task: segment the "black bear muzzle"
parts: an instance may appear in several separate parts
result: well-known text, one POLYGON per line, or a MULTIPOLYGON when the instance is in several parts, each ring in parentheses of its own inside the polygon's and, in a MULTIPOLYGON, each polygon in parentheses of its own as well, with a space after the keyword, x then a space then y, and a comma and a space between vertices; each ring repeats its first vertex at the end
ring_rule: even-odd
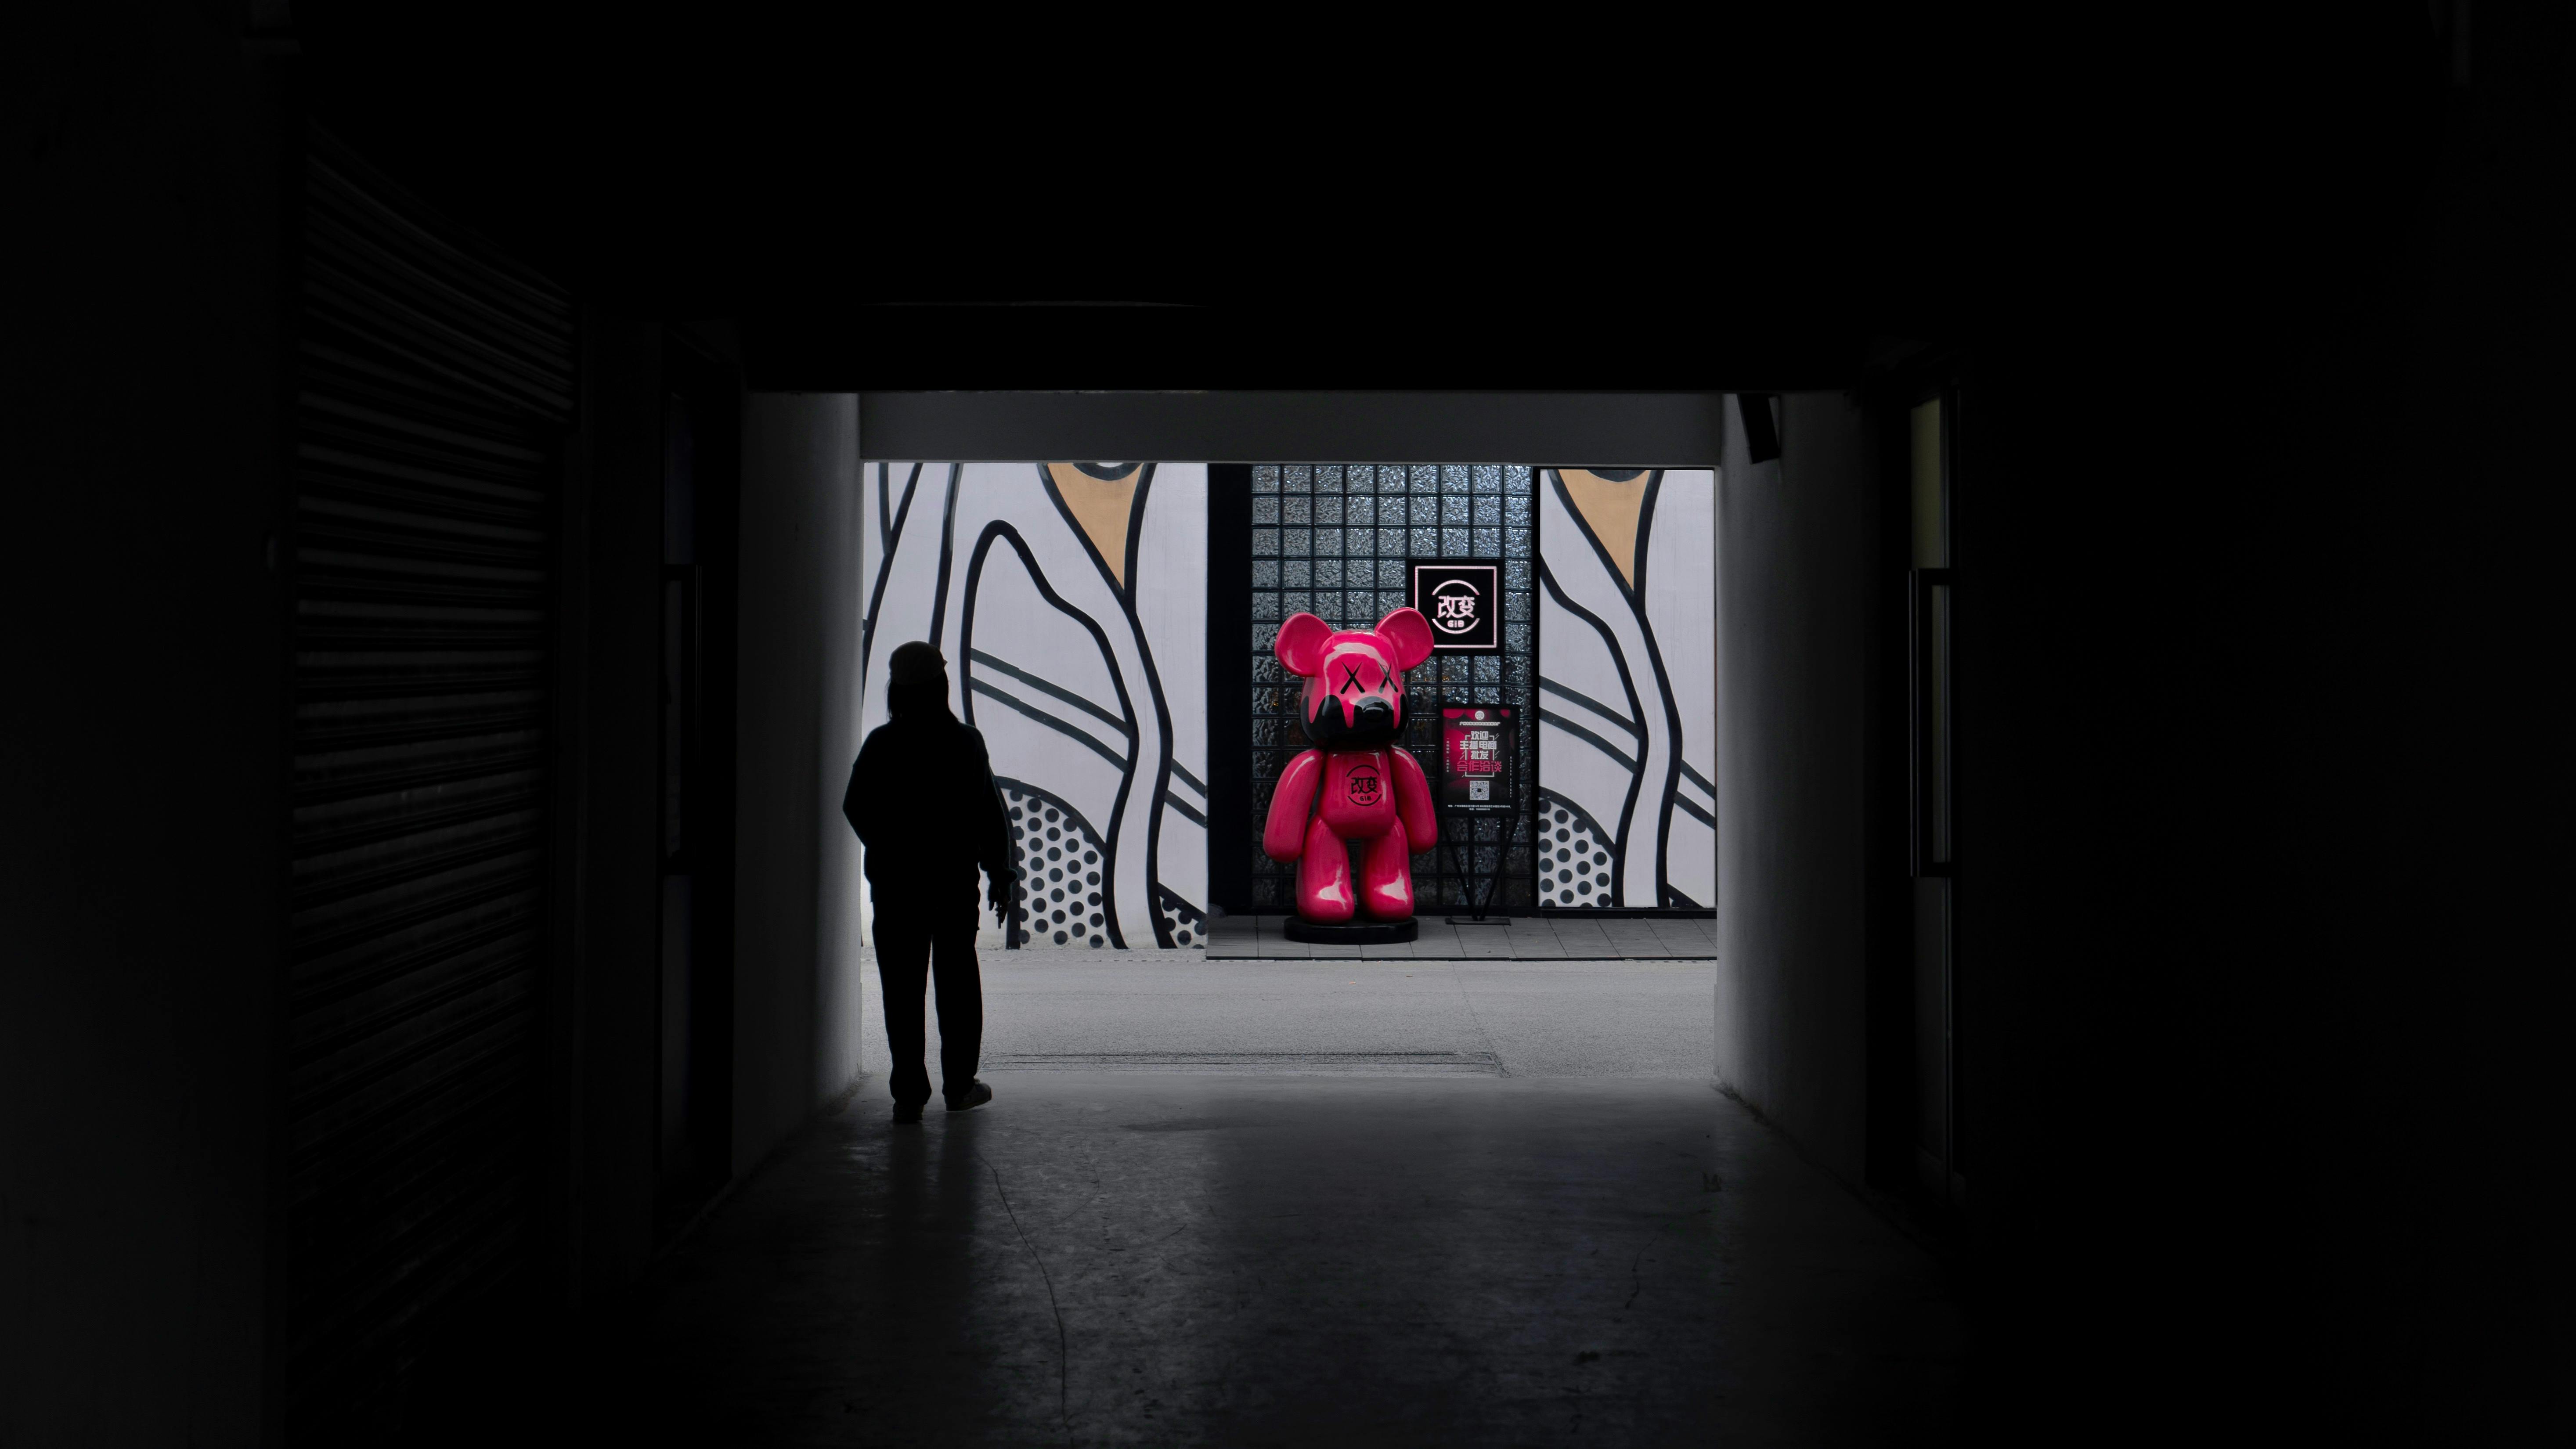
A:
POLYGON ((1352 747, 1369 747, 1387 742, 1394 737, 1397 723, 1394 705, 1385 698, 1372 695, 1360 699, 1347 715, 1338 696, 1328 696, 1322 701, 1309 725, 1309 735, 1316 743, 1352 747))

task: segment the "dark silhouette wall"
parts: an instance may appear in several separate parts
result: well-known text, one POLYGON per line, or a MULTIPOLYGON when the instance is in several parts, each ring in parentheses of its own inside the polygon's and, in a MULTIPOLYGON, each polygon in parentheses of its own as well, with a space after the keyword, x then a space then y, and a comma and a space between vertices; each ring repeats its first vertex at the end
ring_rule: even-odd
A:
MULTIPOLYGON (((1961 1066, 1980 1145, 1959 1257, 1979 1314, 1976 1442, 2221 1429, 2293 1442, 2526 1443, 2569 1437, 2564 1043, 2565 599, 2566 223, 2567 14, 2514 8, 2441 4, 2325 27, 2249 16, 2079 23, 1976 47, 2011 75, 1923 63, 1926 102, 1815 173, 1919 187, 1860 197, 1831 259, 1780 285, 1767 271, 1814 239, 1784 223, 1762 257, 1687 227, 1604 300, 1594 253, 1526 314, 1465 287, 1486 328, 1445 352, 1385 350, 1367 385, 1656 388, 1857 386, 1864 332, 1927 336, 1971 358, 1976 455, 1957 491, 1961 1066), (1760 374, 1764 342, 1706 361, 1743 306, 1761 338, 1809 337, 1787 377, 1760 374), (1569 339, 1665 336, 1668 348, 1522 347, 1501 332, 1535 316, 1569 339), (1938 192, 1941 234, 1927 263, 1887 223, 1938 192)), ((6 410, 7 592, 21 663, 0 710, 0 1440, 260 1444, 277 1428, 272 1295, 287 625, 267 546, 284 531, 285 62, 242 28, 279 8, 51 6, 13 36, 6 410)), ((564 252, 649 239, 567 283, 585 300, 582 417, 566 458, 554 952, 548 1011, 544 1307, 614 1311, 654 1251, 661 320, 769 301, 745 335, 793 334, 745 369, 762 386, 962 387, 913 364, 797 294, 826 273, 683 277, 696 253, 647 222, 768 262, 777 229, 686 191, 739 159, 721 145, 679 146, 681 108, 638 78, 623 171, 563 164, 562 136, 623 137, 608 106, 530 141, 541 106, 444 113, 411 98, 480 93, 464 65, 506 51, 524 89, 556 61, 438 14, 439 58, 395 104, 423 155, 460 133, 433 174, 377 159, 441 203, 508 155, 519 181, 481 196, 485 218, 551 205, 564 252), (628 208, 590 231, 564 219, 609 198, 628 208)), ((1867 1157, 1876 936, 1831 906, 1872 913, 1872 700, 1865 575, 1881 529, 1843 470, 1792 486, 1841 431, 1830 395, 1789 401, 1782 492, 1743 505, 1721 588, 1791 633, 1730 633, 1730 659, 1789 693, 1741 703, 1740 866, 1778 890, 1730 920, 1727 1079, 1837 1171, 1867 1157)), ((734 1161, 754 1161, 853 1061, 827 966, 849 940, 827 853, 810 888, 791 863, 815 840, 848 681, 791 677, 847 653, 832 537, 846 526, 812 427, 755 411, 745 499, 744 893, 734 1161)), ((1032 388, 1129 385, 1071 367, 1091 317, 993 308, 1037 346, 934 322, 1032 388)), ((1288 296, 1318 338, 1402 299, 1388 287, 1288 296)), ((1276 388, 1361 386, 1320 350, 1232 381, 1276 388)), ((1270 342, 1217 307, 1190 321, 1240 363, 1270 342)), ((993 252, 958 252, 937 295, 982 296, 993 252)), ((797 243, 850 275, 858 230, 814 226, 797 243)), ((1266 290, 1296 270, 1227 250, 1224 265, 1266 290)), ((885 420, 934 432, 973 409, 934 402, 885 420)), ((350 67, 333 95, 364 96, 380 77, 350 67)), ((1494 186, 1526 202, 1518 154, 1494 186)))
POLYGON ((0 459, 11 560, 0 572, 15 659, 0 699, 0 1243, 0 1442, 255 1444, 268 1414, 269 1165, 280 961, 285 732, 283 594, 268 551, 283 530, 280 84, 271 59, 247 52, 228 14, 165 4, 142 10, 80 7, 32 19, 7 68, 15 116, 0 180, 12 197, 0 459))
MULTIPOLYGON (((873 457, 1007 461, 1063 457, 1230 461, 1381 459, 1415 464, 1490 457, 1540 464, 1584 458, 1702 467, 1718 454, 1722 432, 1718 392, 1646 391, 1581 395, 1542 392, 1225 390, 1088 392, 1024 391, 863 392, 861 421, 873 457)), ((1174 345, 1176 359, 1193 355, 1174 345)))
POLYGON ((584 412, 569 468, 566 591, 574 603, 563 619, 570 801, 558 837, 572 893, 558 901, 574 946, 559 969, 552 1068, 559 1099, 563 1184, 556 1274, 562 1303, 587 1303, 634 1283, 651 1259, 658 1124, 660 669, 663 431, 661 329, 592 308, 584 317, 584 412))
MULTIPOLYGON (((1970 1225, 1991 1433, 2121 1406, 2145 1433, 2213 1423, 2337 1442, 2532 1442, 2566 1432, 2567 1241, 2541 1217, 2564 1193, 2560 1013, 2543 1004, 2570 943, 2557 875, 2569 772, 2550 665, 2564 639, 2563 363, 2550 343, 2569 323, 2564 209, 2540 205, 2551 117, 2564 121, 2567 18, 2478 7, 2475 72, 2399 29, 2246 34, 2230 62, 2201 59, 2189 151, 2178 155, 2112 123, 2119 91, 2061 96, 2060 120, 2100 144, 2045 149, 2061 242, 2016 254, 2021 277, 1977 326, 1973 463, 1959 479, 1958 876, 1964 1091, 1979 1136, 1970 1225)), ((2144 48, 2134 63, 2183 65, 2180 39, 2144 48)))
MULTIPOLYGON (((2169 1436, 2222 1423, 2250 1432, 2359 1443, 2532 1443, 2576 1426, 2566 1389, 2569 1247, 2549 1217, 2567 1189, 2555 965, 2571 954, 2558 874, 2570 784, 2554 664, 2565 632, 2563 441, 2566 222, 2540 198, 2570 50, 2565 21, 2479 9, 2475 69, 2401 29, 2242 34, 2223 59, 2150 40, 2120 69, 2045 89, 2054 133, 2023 113, 2000 123, 2032 148, 1964 156, 1955 181, 2037 229, 1978 263, 1982 301, 1953 337, 1969 360, 1956 510, 1959 1085, 1976 1161, 1952 1242, 1979 1318, 1970 1442, 2169 1436), (2152 71, 2196 77, 2186 130, 2148 136, 2125 121, 2152 71)), ((1873 560, 1902 562, 1862 489, 1798 488, 1795 407, 1775 498, 1729 493, 1721 533, 1722 705, 1729 755, 1720 1071, 1815 1156, 1860 1181, 1882 1095, 1864 984, 1890 980, 1867 861, 1902 876, 1902 819, 1886 852, 1846 812, 1873 799, 1900 813, 1903 757, 1851 723, 1859 712, 1901 729, 1886 683, 1902 610, 1850 594, 1873 560), (1747 946, 1838 943, 1796 981, 1747 946), (1877 635, 1881 668, 1795 641, 1877 635)))

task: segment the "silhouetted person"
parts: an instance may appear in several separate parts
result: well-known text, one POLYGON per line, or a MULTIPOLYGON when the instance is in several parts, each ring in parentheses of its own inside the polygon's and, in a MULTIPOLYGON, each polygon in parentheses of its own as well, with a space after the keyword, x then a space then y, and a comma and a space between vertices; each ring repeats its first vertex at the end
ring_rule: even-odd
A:
POLYGON ((942 1044, 943 1091, 950 1111, 970 1109, 991 1099, 990 1087, 975 1080, 982 1023, 980 977, 974 947, 978 928, 977 867, 987 874, 997 919, 1006 912, 1015 875, 1006 812, 993 780, 983 738, 950 711, 945 660, 933 645, 916 641, 899 646, 889 659, 888 723, 869 733, 854 766, 843 811, 864 845, 887 1033, 893 1061, 890 1082, 897 1121, 918 1121, 931 1090, 924 1064, 924 974, 934 978, 942 1044))

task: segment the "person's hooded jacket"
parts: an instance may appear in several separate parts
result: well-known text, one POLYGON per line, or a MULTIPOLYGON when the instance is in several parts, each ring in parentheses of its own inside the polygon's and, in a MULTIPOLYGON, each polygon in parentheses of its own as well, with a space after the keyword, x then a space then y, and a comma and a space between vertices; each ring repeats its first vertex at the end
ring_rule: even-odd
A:
POLYGON ((973 912, 977 870, 980 866, 1002 896, 1016 875, 1007 813, 991 774, 988 752, 980 732, 958 720, 947 704, 948 687, 943 668, 935 678, 906 680, 900 672, 888 692, 890 721, 869 733, 854 766, 844 800, 844 814, 865 847, 865 870, 878 914, 962 905, 973 912))

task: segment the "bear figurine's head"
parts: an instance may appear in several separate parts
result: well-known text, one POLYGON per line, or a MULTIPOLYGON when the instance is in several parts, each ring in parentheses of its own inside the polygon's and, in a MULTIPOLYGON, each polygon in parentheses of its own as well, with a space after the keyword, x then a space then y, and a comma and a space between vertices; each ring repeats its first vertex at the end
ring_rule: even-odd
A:
POLYGON ((1403 724, 1403 673, 1431 656, 1434 636, 1426 618, 1413 607, 1400 607, 1389 614, 1372 630, 1336 630, 1312 613, 1298 613, 1282 623, 1275 644, 1276 655, 1289 672, 1305 678, 1303 717, 1310 740, 1324 748, 1373 748, 1392 742, 1403 724))

